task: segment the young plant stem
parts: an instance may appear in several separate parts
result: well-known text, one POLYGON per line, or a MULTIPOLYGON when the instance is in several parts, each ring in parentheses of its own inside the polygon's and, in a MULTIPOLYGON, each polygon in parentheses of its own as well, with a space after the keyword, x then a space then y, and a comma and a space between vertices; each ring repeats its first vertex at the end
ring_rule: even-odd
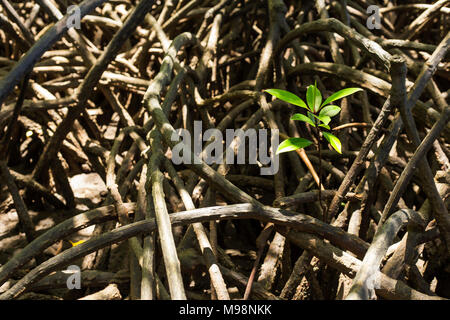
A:
POLYGON ((318 172, 319 178, 319 189, 318 193, 319 203, 322 210, 323 217, 323 221, 326 222, 327 220, 326 214, 326 210, 322 202, 321 196, 322 186, 322 165, 321 146, 321 139, 320 130, 317 126, 316 129, 316 133, 318 144, 319 165, 319 174, 318 172))

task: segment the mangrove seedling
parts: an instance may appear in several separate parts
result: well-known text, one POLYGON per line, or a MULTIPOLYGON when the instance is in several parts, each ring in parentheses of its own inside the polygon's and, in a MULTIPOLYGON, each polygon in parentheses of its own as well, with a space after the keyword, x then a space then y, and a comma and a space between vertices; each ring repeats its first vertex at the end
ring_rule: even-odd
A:
MULTIPOLYGON (((321 136, 324 136, 329 143, 337 152, 342 153, 340 140, 334 135, 329 132, 331 129, 329 125, 331 118, 337 115, 342 109, 338 106, 330 103, 362 90, 361 88, 348 88, 335 92, 322 102, 322 95, 316 84, 308 86, 306 94, 306 103, 296 95, 288 91, 279 89, 269 89, 263 90, 279 99, 291 104, 298 106, 306 110, 306 115, 301 113, 296 113, 290 118, 293 120, 305 122, 314 128, 315 133, 318 143, 317 145, 319 157, 319 190, 318 195, 320 204, 323 210, 324 216, 326 222, 326 212, 322 207, 321 194, 322 183, 321 178, 321 164, 322 160, 321 153, 321 136)), ((279 145, 276 154, 292 151, 306 147, 314 143, 310 140, 302 138, 293 137, 285 140, 279 145)))

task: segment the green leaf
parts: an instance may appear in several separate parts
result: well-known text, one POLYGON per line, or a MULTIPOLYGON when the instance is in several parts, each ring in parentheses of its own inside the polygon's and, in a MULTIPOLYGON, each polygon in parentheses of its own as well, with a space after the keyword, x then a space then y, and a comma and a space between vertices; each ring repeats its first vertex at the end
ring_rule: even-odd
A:
POLYGON ((335 136, 332 134, 327 132, 323 132, 324 137, 326 138, 331 145, 337 152, 342 153, 341 150, 341 143, 339 139, 335 136))
POLYGON ((328 105, 321 109, 321 110, 319 114, 321 117, 322 115, 332 117, 338 114, 341 110, 341 108, 337 106, 333 105, 328 105))
POLYGON ((268 89, 264 91, 274 96, 279 99, 292 104, 299 106, 303 108, 308 109, 308 108, 305 102, 300 98, 294 94, 288 91, 280 89, 268 89))
POLYGON ((332 119, 328 116, 324 115, 316 115, 312 113, 307 115, 311 118, 312 117, 320 120, 321 123, 322 121, 325 125, 329 125, 328 124, 331 120, 332 119))
POLYGON ((314 85, 310 85, 307 89, 307 95, 306 93, 307 98, 307 102, 309 107, 311 111, 316 112, 319 110, 321 102, 322 102, 322 96, 319 89, 314 85))
POLYGON ((312 142, 306 139, 300 138, 291 138, 284 140, 278 147, 276 153, 277 154, 285 152, 293 151, 302 148, 304 148, 312 144, 312 142))
POLYGON ((359 91, 363 91, 362 90, 361 88, 345 88, 347 89, 343 89, 333 94, 326 99, 321 106, 322 107, 334 101, 342 98, 352 94, 359 91))
POLYGON ((323 124, 319 124, 319 127, 322 127, 327 129, 330 130, 330 126, 322 123, 323 124))
POLYGON ((315 127, 315 123, 308 117, 302 114, 298 113, 295 113, 291 118, 291 120, 296 120, 305 122, 315 127))
POLYGON ((328 125, 331 120, 331 118, 329 116, 325 115, 318 115, 320 116, 315 116, 326 125, 328 125))

